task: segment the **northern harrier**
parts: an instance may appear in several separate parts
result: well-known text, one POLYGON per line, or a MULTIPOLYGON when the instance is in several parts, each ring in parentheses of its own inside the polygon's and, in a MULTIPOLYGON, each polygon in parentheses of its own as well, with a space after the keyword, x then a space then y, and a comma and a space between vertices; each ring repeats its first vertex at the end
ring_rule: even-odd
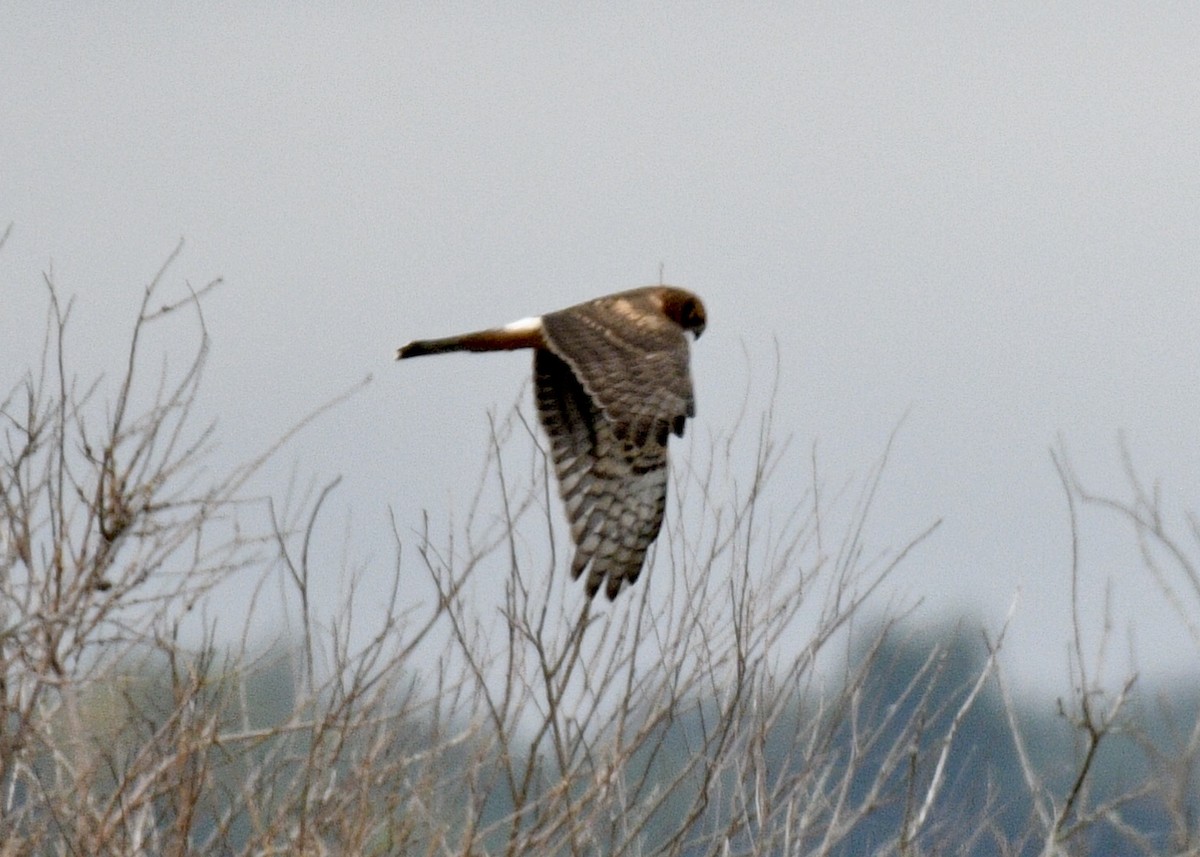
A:
POLYGON ((440 339, 415 341, 397 350, 396 359, 448 352, 534 349, 534 383, 539 419, 550 440, 551 451, 576 550, 571 567, 573 579, 589 568, 585 589, 591 598, 605 579, 607 596, 614 599, 624 582, 635 583, 649 547, 659 532, 666 503, 668 438, 671 432, 682 437, 686 420, 694 415, 694 398, 689 369, 689 350, 685 330, 699 338, 707 323, 701 299, 685 290, 666 286, 652 286, 617 293, 502 327, 440 339))

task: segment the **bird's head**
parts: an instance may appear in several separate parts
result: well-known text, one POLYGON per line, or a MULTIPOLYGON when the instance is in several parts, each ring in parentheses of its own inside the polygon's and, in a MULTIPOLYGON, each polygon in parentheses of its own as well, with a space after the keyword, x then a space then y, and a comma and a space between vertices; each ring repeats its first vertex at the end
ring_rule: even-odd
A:
POLYGON ((680 326, 683 330, 692 332, 695 338, 699 338, 706 328, 706 313, 704 305, 700 298, 688 291, 667 286, 663 295, 663 312, 680 326))

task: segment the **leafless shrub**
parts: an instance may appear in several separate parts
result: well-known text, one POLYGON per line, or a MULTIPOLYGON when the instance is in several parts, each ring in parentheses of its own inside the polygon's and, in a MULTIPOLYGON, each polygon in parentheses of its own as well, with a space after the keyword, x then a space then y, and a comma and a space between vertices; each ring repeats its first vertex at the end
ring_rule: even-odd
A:
MULTIPOLYGON (((218 280, 171 302, 159 297, 178 248, 146 289, 116 384, 76 375, 68 339, 71 307, 47 278, 48 319, 41 361, 0 402, 3 428, 0 492, 0 854, 652 854, 675 855, 1022 853, 1067 851, 1144 791, 1093 801, 1088 790, 1096 755, 1119 724, 1129 687, 1103 704, 1083 669, 1071 712, 1087 750, 1068 792, 1057 795, 1026 753, 1023 800, 1032 801, 1030 826, 1015 836, 999 822, 1008 796, 985 784, 968 807, 966 779, 989 780, 985 761, 968 773, 952 758, 989 688, 1005 631, 988 639, 986 657, 963 668, 949 642, 919 640, 911 663, 897 662, 906 612, 875 603, 886 579, 938 527, 936 522, 895 551, 871 548, 868 522, 889 452, 864 479, 831 486, 819 475, 816 454, 796 460, 769 408, 756 419, 750 406, 727 433, 697 438, 678 456, 671 510, 646 578, 614 602, 589 602, 563 573, 560 515, 541 439, 518 408, 494 420, 479 494, 459 526, 393 524, 394 565, 315 568, 316 526, 338 480, 282 500, 252 493, 249 482, 288 437, 259 457, 222 474, 213 456, 214 425, 197 422, 196 397, 208 347, 200 304, 218 280), (143 334, 155 326, 183 323, 197 336, 186 366, 148 373, 143 334), (221 634, 209 618, 232 578, 255 583, 240 637, 221 634), (288 605, 295 635, 262 652, 249 637, 267 595, 288 605), (317 573, 343 575, 345 601, 320 604, 311 587, 317 573), (366 616, 355 608, 368 585, 375 608, 366 616), (504 579, 502 593, 483 584, 484 575, 504 579)), ((1160 783, 1174 782, 1179 850, 1195 847, 1184 770, 1159 759, 1160 783)), ((1008 705, 1013 738, 1023 752, 1020 719, 1008 705)), ((1196 728, 1183 739, 1194 760, 1196 728)))
POLYGON ((1135 695, 1136 672, 1123 677, 1115 687, 1106 687, 1101 674, 1113 627, 1107 614, 1096 653, 1087 651, 1083 638, 1084 622, 1080 614, 1080 519, 1085 510, 1110 515, 1132 527, 1148 579, 1175 611, 1182 625, 1200 650, 1196 619, 1200 612, 1200 562, 1195 555, 1200 542, 1200 526, 1193 515, 1184 515, 1183 537, 1169 522, 1159 486, 1148 487, 1135 469, 1124 438, 1119 448, 1132 498, 1122 500, 1089 490, 1074 472, 1063 450, 1053 455, 1067 503, 1072 543, 1073 676, 1071 697, 1059 702, 1060 714, 1069 725, 1077 740, 1077 763, 1068 787, 1059 797, 1046 787, 1023 750, 1020 729, 1014 724, 1024 773, 1042 831, 1042 854, 1094 853, 1097 836, 1106 836, 1126 853, 1200 854, 1200 829, 1197 821, 1200 799, 1195 787, 1200 760, 1200 708, 1191 697, 1185 710, 1171 710, 1171 700, 1163 698, 1157 717, 1151 701, 1135 695), (1114 787, 1101 792, 1095 788, 1098 760, 1106 748, 1132 761, 1114 787), (1151 813, 1166 820, 1149 829, 1143 818, 1151 813), (1143 823, 1133 820, 1140 812, 1143 823))
MULTIPOLYGON (((193 410, 209 344, 199 303, 219 280, 163 303, 164 279, 179 247, 147 287, 129 337, 128 359, 111 390, 103 377, 80 378, 72 364, 67 335, 72 308, 47 276, 48 316, 40 362, 0 400, 3 434, 0 464, 0 783, 3 787, 0 838, 11 853, 119 853, 176 851, 219 840, 252 843, 256 823, 306 843, 305 802, 295 805, 298 766, 286 739, 300 734, 312 762, 332 731, 344 743, 348 709, 370 692, 389 668, 377 662, 393 643, 385 630, 354 655, 352 697, 341 695, 343 676, 294 688, 294 708, 283 722, 255 730, 246 703, 247 682, 261 669, 244 649, 220 656, 207 625, 200 647, 181 644, 181 628, 205 610, 222 584, 247 574, 265 584, 289 544, 305 535, 295 520, 247 526, 267 503, 246 493, 246 484, 276 449, 218 476, 212 467, 213 424, 198 424, 193 410), (191 357, 181 369, 152 371, 141 349, 146 332, 190 314, 197 337, 191 357)), ((295 591, 304 593, 306 569, 289 564, 295 591)), ((308 766, 307 790, 326 786, 313 780, 318 766, 308 766)))

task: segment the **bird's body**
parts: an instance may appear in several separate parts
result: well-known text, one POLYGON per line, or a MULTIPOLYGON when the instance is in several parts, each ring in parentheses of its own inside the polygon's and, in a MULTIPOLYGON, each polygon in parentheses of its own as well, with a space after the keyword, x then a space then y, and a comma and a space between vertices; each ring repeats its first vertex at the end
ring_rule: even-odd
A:
POLYGON ((659 532, 665 508, 667 477, 667 444, 670 433, 682 436, 686 420, 695 414, 686 330, 698 337, 707 323, 702 302, 688 291, 668 286, 650 286, 609 295, 538 317, 523 319, 503 327, 434 340, 417 340, 397 350, 396 359, 449 352, 534 349, 535 397, 540 420, 550 440, 551 451, 576 550, 571 569, 575 578, 588 568, 586 590, 591 597, 605 579, 608 598, 615 597, 624 581, 631 584, 638 578, 647 550, 659 532))

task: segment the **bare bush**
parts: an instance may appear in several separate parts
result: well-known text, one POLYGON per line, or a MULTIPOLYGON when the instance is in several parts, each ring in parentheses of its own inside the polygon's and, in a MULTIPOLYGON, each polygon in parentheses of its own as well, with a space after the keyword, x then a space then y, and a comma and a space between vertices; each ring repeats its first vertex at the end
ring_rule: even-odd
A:
POLYGON ((1077 762, 1069 785, 1057 801, 1026 760, 1024 768, 1043 831, 1043 855, 1096 853, 1098 837, 1104 837, 1106 851, 1118 846, 1123 853, 1162 854, 1200 854, 1200 794, 1195 790, 1200 763, 1200 709, 1194 694, 1162 700, 1156 713, 1153 698, 1135 695, 1136 672, 1123 677, 1113 686, 1106 686, 1101 674, 1112 629, 1108 615, 1095 652, 1086 651, 1080 607, 1080 519, 1085 512, 1111 516, 1132 528, 1150 587, 1158 590, 1177 615, 1181 625, 1200 651, 1196 620, 1200 613, 1200 529, 1194 516, 1186 513, 1182 536, 1170 523, 1159 487, 1149 488, 1138 474, 1123 438, 1119 447, 1131 498, 1123 500, 1089 490, 1071 467, 1064 450, 1055 452, 1054 459, 1067 502, 1072 542, 1071 582, 1073 623, 1071 696, 1059 702, 1060 713, 1075 735, 1077 762), (1096 788, 1097 772, 1104 750, 1122 760, 1116 786, 1096 788), (1172 708, 1182 701, 1182 711, 1172 708))
MULTIPOLYGON (((1001 710, 994 683, 1003 629, 966 662, 951 638, 905 643, 905 613, 875 603, 885 581, 937 527, 937 522, 896 551, 872 549, 867 526, 888 454, 862 480, 831 487, 818 475, 816 455, 796 461, 768 411, 688 447, 674 473, 672 504, 647 577, 615 602, 589 602, 561 571, 559 512, 541 438, 518 409, 494 421, 479 495, 462 526, 393 526, 393 566, 315 567, 315 527, 337 480, 285 501, 253 493, 248 485, 284 441, 247 463, 222 472, 212 450, 216 429, 195 414, 208 344, 200 305, 217 281, 164 303, 172 256, 144 292, 117 380, 78 377, 70 347, 71 307, 47 278, 48 323, 41 360, 0 402, 4 428, 0 481, 0 854, 650 854, 679 855, 1025 853, 1064 851, 1145 791, 1093 802, 1087 790, 1097 750, 1089 752, 1067 791, 1055 791, 1026 752, 1019 796, 997 791, 987 758, 958 761, 965 733, 987 706, 1001 710), (297 635, 256 651, 247 634, 219 636, 209 616, 234 578, 254 591, 242 621, 253 627, 267 591, 290 609, 297 635), (186 366, 149 373, 143 334, 154 326, 183 323, 196 336, 186 366), (316 574, 342 576, 346 597, 339 605, 320 604, 311 591, 316 574), (1002 821, 1014 802, 1029 811, 1017 834, 1002 821), (483 584, 484 571, 504 579, 502 590, 483 584), (356 609, 368 585, 374 612, 356 609)), ((1098 749, 1116 726, 1124 696, 1101 708, 1084 680, 1075 723, 1098 749)), ((1175 783, 1179 848, 1195 847, 1184 770, 1159 759, 1155 783, 1175 783)), ((1010 702, 1007 740, 1025 753, 1020 719, 1010 702)), ((1193 759, 1197 731, 1184 740, 1193 759)))

